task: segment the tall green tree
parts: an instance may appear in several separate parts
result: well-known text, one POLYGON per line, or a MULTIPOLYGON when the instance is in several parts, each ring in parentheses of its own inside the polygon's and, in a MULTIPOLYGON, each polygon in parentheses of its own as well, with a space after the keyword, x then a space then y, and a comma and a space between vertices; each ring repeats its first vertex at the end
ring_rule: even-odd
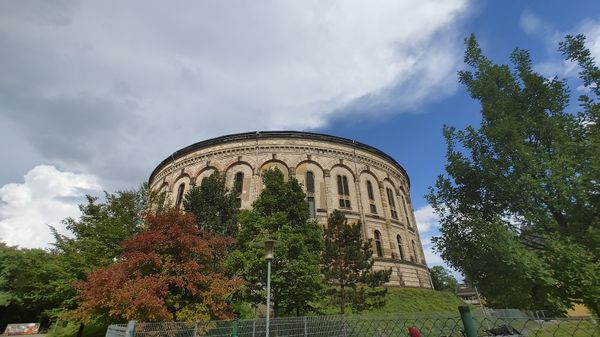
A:
MULTIPOLYGON (((145 213, 154 199, 155 195, 150 193, 146 185, 142 185, 139 189, 109 193, 105 192, 105 197, 103 201, 91 196, 87 196, 86 203, 79 205, 81 215, 77 218, 69 218, 62 220, 70 234, 64 236, 51 227, 55 238, 55 242, 51 252, 63 272, 55 277, 52 282, 57 283, 55 296, 61 296, 61 303, 49 311, 54 317, 78 306, 75 300, 76 293, 73 286, 76 281, 84 279, 87 272, 99 267, 104 267, 112 264, 123 251, 120 242, 129 239, 144 228, 143 219, 145 213)), ((47 288, 51 293, 53 288, 47 288)))
POLYGON ((10 246, 0 243, 0 331, 4 331, 6 324, 18 322, 40 322, 45 328, 53 314, 53 309, 64 305, 64 301, 69 299, 73 295, 71 285, 63 281, 71 276, 62 268, 60 258, 56 254, 40 249, 24 249, 10 246))
POLYGON ((98 266, 105 266, 111 264, 115 258, 124 251, 119 242, 129 239, 143 228, 143 216, 147 208, 149 191, 145 185, 137 190, 119 191, 115 193, 105 192, 105 196, 102 202, 96 197, 86 196, 87 202, 79 206, 81 214, 78 218, 66 218, 63 223, 71 235, 62 235, 52 228, 55 237, 54 250, 64 258, 69 268, 80 280, 84 273, 98 266))
POLYGON ((454 292, 456 290, 458 283, 454 276, 445 268, 441 266, 435 266, 429 269, 431 277, 432 282, 435 290, 441 290, 454 292))
POLYGON ((304 192, 296 179, 292 177, 286 183, 280 170, 268 170, 263 177, 264 188, 253 205, 253 210, 240 212, 239 217, 241 228, 238 238, 238 250, 232 252, 229 262, 230 267, 247 282, 242 294, 246 300, 255 303, 264 303, 267 272, 263 249, 255 246, 255 243, 267 239, 273 239, 280 242, 280 246, 276 248, 272 266, 272 301, 275 315, 303 315, 313 310, 311 303, 317 299, 322 288, 319 266, 319 258, 323 243, 321 227, 314 221, 310 219, 304 192))
POLYGON ((600 72, 585 45, 585 37, 568 37, 559 47, 567 59, 577 61, 581 67, 580 77, 586 89, 579 98, 582 112, 571 113, 569 88, 565 80, 543 76, 535 72, 528 51, 517 49, 511 54, 511 65, 499 65, 486 58, 472 35, 466 42, 465 61, 469 69, 459 72, 460 82, 465 85, 469 94, 481 104, 481 123, 478 128, 470 126, 462 130, 446 126, 443 132, 448 145, 446 175, 440 176, 427 197, 441 219, 441 236, 433 240, 442 257, 454 268, 464 273, 482 292, 491 305, 535 309, 565 310, 572 301, 580 301, 600 313, 600 156, 600 106, 596 103, 599 97, 600 72))
POLYGON ((226 186, 225 177, 216 172, 202 180, 200 185, 193 186, 186 195, 183 202, 184 210, 195 215, 198 228, 209 231, 233 237, 237 236, 238 230, 238 220, 237 222, 238 208, 237 200, 238 194, 235 190, 230 192, 226 186))
POLYGON ((372 268, 374 263, 372 256, 372 239, 365 240, 362 236, 362 226, 360 222, 349 224, 345 216, 342 212, 335 210, 328 219, 328 225, 324 232, 324 248, 321 259, 321 271, 325 281, 331 285, 328 292, 339 306, 340 313, 344 315, 346 307, 349 303, 353 312, 357 313, 369 308, 383 306, 387 289, 376 289, 389 281, 391 270, 374 271, 372 268))

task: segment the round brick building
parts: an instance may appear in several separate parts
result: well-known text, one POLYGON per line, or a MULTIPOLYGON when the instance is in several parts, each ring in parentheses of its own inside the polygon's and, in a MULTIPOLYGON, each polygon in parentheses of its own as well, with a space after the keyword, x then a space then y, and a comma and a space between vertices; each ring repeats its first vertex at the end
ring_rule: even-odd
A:
POLYGON ((348 139, 322 134, 287 131, 261 131, 230 135, 202 141, 176 151, 157 166, 150 176, 149 183, 152 190, 166 192, 170 203, 176 207, 180 207, 182 198, 192 185, 201 183, 202 179, 216 171, 225 174, 227 183, 231 188, 238 180, 242 187, 240 202, 241 208, 250 208, 262 189, 262 174, 265 170, 277 168, 287 177, 295 177, 304 187, 311 216, 325 226, 328 215, 335 209, 341 210, 350 221, 362 221, 364 236, 373 239, 374 269, 393 269, 389 286, 399 286, 431 288, 432 286, 410 200, 410 180, 402 166, 390 156, 373 147, 348 139))

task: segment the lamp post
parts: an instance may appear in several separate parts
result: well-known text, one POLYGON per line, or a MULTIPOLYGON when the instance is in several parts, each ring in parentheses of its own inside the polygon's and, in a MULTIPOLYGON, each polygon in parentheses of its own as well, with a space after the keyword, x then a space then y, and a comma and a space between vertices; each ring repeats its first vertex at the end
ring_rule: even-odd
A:
POLYGON ((265 258, 267 261, 267 291, 266 314, 266 337, 269 337, 270 319, 270 297, 271 293, 270 289, 271 271, 271 265, 274 254, 274 248, 278 246, 280 242, 273 240, 266 240, 255 244, 260 247, 264 247, 265 253, 265 258))

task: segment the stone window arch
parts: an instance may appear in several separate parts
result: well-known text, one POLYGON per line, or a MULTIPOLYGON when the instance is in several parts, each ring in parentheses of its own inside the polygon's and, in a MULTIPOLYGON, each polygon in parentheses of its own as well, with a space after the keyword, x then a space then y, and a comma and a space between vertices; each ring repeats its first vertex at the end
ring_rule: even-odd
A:
POLYGON ((383 250, 382 246, 381 233, 377 230, 375 230, 374 233, 376 248, 376 253, 378 257, 383 257, 383 250))
POLYGON ((413 261, 414 262, 416 262, 418 258, 417 253, 417 252, 414 240, 411 240, 412 248, 414 256, 413 261))

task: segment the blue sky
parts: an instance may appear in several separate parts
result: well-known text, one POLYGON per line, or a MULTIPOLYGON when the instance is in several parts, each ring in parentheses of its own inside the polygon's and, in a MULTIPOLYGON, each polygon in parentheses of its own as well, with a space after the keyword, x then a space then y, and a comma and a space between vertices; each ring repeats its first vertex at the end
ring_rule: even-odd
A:
MULTIPOLYGON (((329 127, 321 129, 321 131, 355 139, 375 146, 396 158, 407 170, 411 179, 411 196, 415 210, 423 209, 428 204, 424 197, 428 192, 428 187, 433 185, 437 176, 444 172, 446 144, 442 134, 443 124, 463 128, 468 125, 477 126, 480 120, 480 107, 477 101, 471 99, 465 91, 464 86, 458 85, 454 93, 437 100, 433 94, 430 102, 425 102, 410 113, 402 113, 392 114, 386 118, 375 120, 370 118, 353 120, 345 118, 335 120, 329 127)), ((548 62, 561 65, 562 60, 557 48, 559 39, 567 33, 574 34, 581 32, 581 25, 587 21, 600 20, 600 1, 577 1, 573 2, 555 1, 483 1, 473 5, 469 18, 465 20, 461 30, 461 36, 466 37, 473 32, 484 50, 485 55, 498 63, 507 63, 510 52, 517 47, 529 50, 540 72, 545 69, 540 64, 548 62), (541 26, 536 31, 527 31, 526 20, 534 21, 541 26), (556 36, 543 35, 547 33, 555 34, 556 36)), ((435 227, 421 235, 426 243, 428 238, 440 234, 435 227)), ((429 258, 429 265, 445 265, 438 259, 429 258)), ((577 70, 571 72, 565 77, 572 80, 577 70)), ((545 72, 549 75, 555 74, 559 76, 566 74, 559 72, 545 72)), ((398 108, 391 106, 390 111, 398 108)))
POLYGON ((181 1, 175 5, 170 2, 119 1, 85 2, 70 0, 0 2, 0 137, 3 165, 0 171, 0 241, 27 247, 47 247, 51 239, 46 224, 54 225, 64 232, 60 219, 78 214, 77 206, 84 194, 136 187, 148 177, 154 166, 175 150, 204 139, 243 131, 292 129, 327 133, 357 140, 376 147, 396 158, 410 174, 412 202, 421 222, 422 233, 430 266, 443 263, 431 250, 429 238, 438 233, 435 220, 423 197, 443 169, 446 146, 441 131, 444 124, 460 127, 479 124, 479 107, 458 83, 456 73, 462 66, 463 39, 474 32, 487 56, 505 64, 514 47, 528 48, 540 73, 573 79, 578 69, 562 61, 556 46, 565 34, 587 33, 593 55, 600 58, 600 1, 554 1, 382 0, 376 3, 356 1, 181 1))

